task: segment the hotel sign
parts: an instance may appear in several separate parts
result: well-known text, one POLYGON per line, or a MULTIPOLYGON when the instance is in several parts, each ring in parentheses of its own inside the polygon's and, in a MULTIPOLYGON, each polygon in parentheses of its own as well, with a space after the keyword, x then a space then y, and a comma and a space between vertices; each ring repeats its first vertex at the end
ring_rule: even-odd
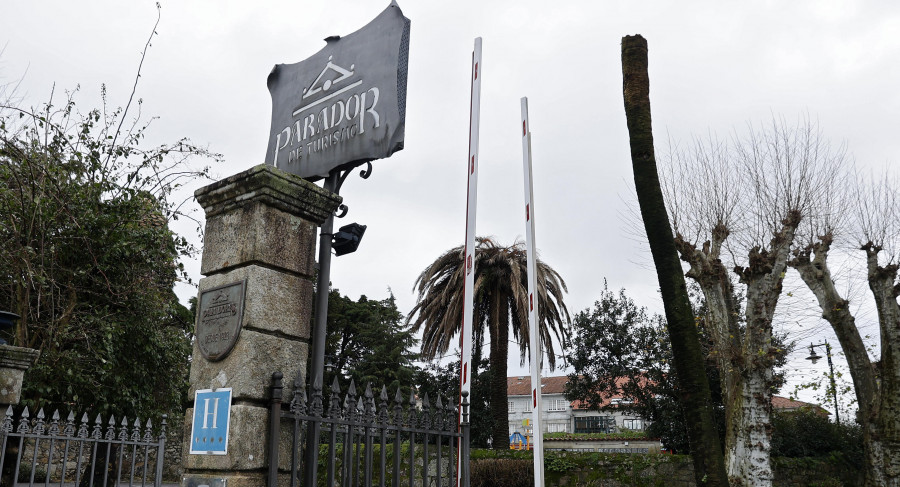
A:
MULTIPOLYGON (((214 390, 196 390, 195 397, 189 454, 225 455, 227 451, 230 423, 230 408, 232 400, 232 388, 223 388, 214 390)), ((207 482, 201 485, 212 485, 207 482)))
POLYGON ((274 67, 267 81, 273 104, 271 127, 266 158, 266 163, 285 171, 313 180, 327 176, 334 169, 354 166, 364 162, 387 157, 404 147, 407 64, 410 22, 402 13, 398 5, 393 1, 382 13, 361 29, 344 37, 328 37, 324 48, 310 58, 295 64, 279 64, 274 67))
POLYGON ((242 319, 246 280, 244 280, 204 291, 200 293, 195 337, 201 354, 206 360, 213 361, 222 360, 230 353, 237 341, 242 327, 242 319))

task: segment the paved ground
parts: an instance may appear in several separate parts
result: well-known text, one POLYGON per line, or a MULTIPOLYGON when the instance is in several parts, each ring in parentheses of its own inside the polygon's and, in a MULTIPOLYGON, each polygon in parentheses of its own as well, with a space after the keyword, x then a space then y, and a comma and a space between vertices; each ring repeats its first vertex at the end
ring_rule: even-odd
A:
MULTIPOLYGON (((76 484, 68 482, 61 484, 58 482, 49 482, 48 486, 55 487, 76 487, 76 484)), ((165 482, 161 484, 161 487, 180 487, 181 483, 167 483, 165 482)), ((14 487, 29 487, 30 484, 28 482, 20 483, 22 482, 17 482, 14 487)), ((43 487, 46 483, 37 481, 32 485, 35 487, 43 487)), ((134 487, 140 487, 142 483, 138 482, 135 482, 134 487)), ((145 487, 151 487, 154 485, 150 482, 145 484, 145 487)), ((118 484, 122 487, 128 487, 127 482, 122 484, 118 484)))

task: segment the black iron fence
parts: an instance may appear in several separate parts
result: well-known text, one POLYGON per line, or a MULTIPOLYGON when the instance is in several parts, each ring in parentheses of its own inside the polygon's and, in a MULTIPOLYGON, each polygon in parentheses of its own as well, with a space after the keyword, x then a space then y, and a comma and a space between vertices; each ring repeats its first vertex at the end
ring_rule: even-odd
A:
POLYGON ((370 386, 360 396, 352 382, 344 395, 335 381, 326 405, 321 385, 313 386, 309 395, 303 384, 295 383, 295 391, 287 411, 282 408, 282 373, 276 372, 273 376, 270 412, 269 453, 269 487, 278 487, 279 441, 283 425, 290 427, 292 437, 289 462, 290 487, 307 486, 372 487, 455 486, 458 478, 462 486, 468 487, 469 437, 468 402, 463 398, 461 422, 457 406, 439 397, 433 405, 426 394, 419 403, 412 392, 407 400, 398 390, 391 400, 384 387, 376 399, 370 386))
POLYGON ((155 432, 151 421, 129 420, 124 417, 119 422, 111 415, 106 422, 99 414, 92 423, 85 412, 77 423, 76 415, 70 412, 64 421, 57 410, 48 421, 42 408, 32 419, 26 406, 16 422, 13 409, 10 405, 0 425, 0 472, 3 486, 42 484, 46 487, 53 485, 73 484, 78 487, 136 486, 161 486, 166 435, 166 415, 155 432))

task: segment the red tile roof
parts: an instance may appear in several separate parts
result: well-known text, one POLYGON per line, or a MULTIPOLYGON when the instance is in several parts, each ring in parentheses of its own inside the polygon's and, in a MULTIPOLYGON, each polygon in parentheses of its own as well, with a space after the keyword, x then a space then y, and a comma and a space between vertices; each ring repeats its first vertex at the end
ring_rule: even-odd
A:
POLYGON ((815 405, 807 403, 799 401, 793 400, 788 398, 777 396, 773 396, 772 402, 774 409, 791 409, 805 407, 811 407, 815 405))
POLYGON ((787 412, 805 409, 811 409, 817 414, 824 416, 832 414, 817 404, 808 403, 778 396, 773 396, 772 401, 773 407, 775 410, 779 410, 787 412))
MULTIPOLYGON (((531 376, 514 376, 512 377, 507 377, 507 396, 527 396, 531 394, 531 376)), ((828 413, 818 405, 794 400, 779 396, 773 396, 772 400, 773 408, 777 410, 794 410, 808 408, 828 413)), ((542 386, 541 390, 542 394, 561 394, 565 392, 565 388, 567 381, 567 376, 555 376, 551 377, 541 377, 542 386)), ((587 405, 579 399, 571 402, 572 409, 588 409, 587 405)), ((613 396, 606 399, 601 406, 607 406, 610 400, 619 396, 613 396)), ((621 378, 617 380, 617 385, 624 384, 627 378, 621 378)))
MULTIPOLYGON (((507 378, 507 396, 527 396, 531 394, 531 376, 515 376, 507 378)), ((542 385, 541 394, 564 394, 568 376, 554 376, 552 377, 541 377, 542 385)), ((577 399, 570 404, 573 409, 587 409, 587 405, 577 399)), ((616 384, 622 384, 629 379, 620 377, 616 384)), ((608 405, 609 400, 620 396, 613 396, 604 402, 603 406, 608 405)))
MULTIPOLYGON (((531 376, 515 376, 507 378, 507 395, 512 396, 527 396, 531 394, 531 376)), ((565 392, 565 387, 567 380, 567 376, 556 376, 554 377, 541 377, 541 390, 542 394, 561 394, 565 392)))

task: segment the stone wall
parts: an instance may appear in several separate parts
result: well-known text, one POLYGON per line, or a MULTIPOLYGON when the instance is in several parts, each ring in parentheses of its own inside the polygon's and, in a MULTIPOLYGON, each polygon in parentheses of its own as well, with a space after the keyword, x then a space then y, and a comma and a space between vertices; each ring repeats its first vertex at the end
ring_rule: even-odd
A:
POLYGON ((163 481, 167 483, 176 483, 180 482, 184 471, 182 463, 184 426, 183 418, 177 417, 168 418, 167 433, 167 438, 165 448, 164 460, 163 481))
POLYGON ((565 437, 561 438, 544 438, 544 445, 545 451, 603 452, 610 453, 660 454, 661 450, 661 444, 659 439, 632 438, 601 438, 592 439, 588 438, 565 437))
MULTIPOLYGON (((649 454, 621 454, 558 452, 548 452, 545 458, 545 479, 547 487, 591 487, 595 486, 614 487, 696 487, 691 458, 685 455, 649 454)), ((777 458, 773 461, 775 474, 774 487, 806 487, 812 485, 824 487, 861 486, 861 472, 856 468, 843 462, 838 458, 777 458)), ((480 470, 474 467, 477 462, 500 458, 517 459, 517 464, 510 464, 518 472, 510 472, 509 478, 519 478, 523 475, 529 475, 532 468, 531 452, 495 452, 476 450, 473 454, 473 471, 480 470)), ((475 478, 472 485, 478 485, 475 478)))

